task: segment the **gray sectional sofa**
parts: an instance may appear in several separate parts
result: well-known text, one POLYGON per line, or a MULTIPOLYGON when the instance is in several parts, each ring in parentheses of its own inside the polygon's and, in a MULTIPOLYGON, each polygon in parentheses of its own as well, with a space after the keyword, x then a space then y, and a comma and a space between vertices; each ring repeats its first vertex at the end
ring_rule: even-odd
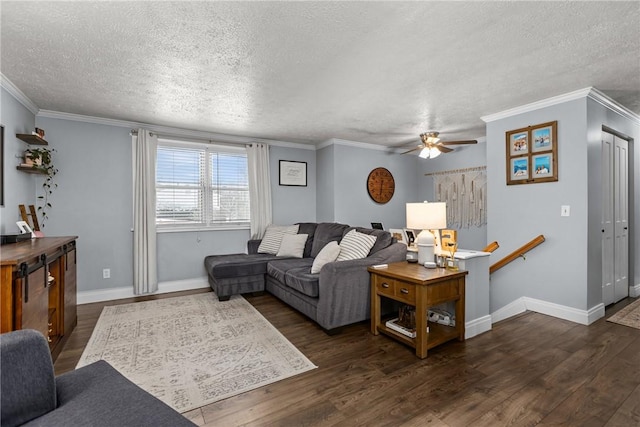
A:
POLYGON ((51 356, 47 342, 42 334, 34 330, 24 329, 0 335, 0 349, 2 376, 1 386, 0 425, 8 427, 23 425, 27 426, 102 427, 136 426, 161 427, 196 426, 192 422, 161 401, 128 380, 106 362, 100 361, 55 377, 51 356))
POLYGON ((232 295, 252 292, 267 291, 315 321, 329 333, 336 331, 340 327, 368 319, 370 315, 370 276, 366 268, 373 265, 402 261, 406 259, 406 245, 396 242, 387 231, 356 227, 335 223, 299 223, 298 234, 308 234, 302 258, 285 258, 274 255, 258 253, 260 240, 249 240, 247 254, 212 255, 205 258, 205 266, 212 289, 222 301, 227 299, 232 295), (331 262, 325 264, 318 274, 311 274, 311 267, 316 257, 328 242, 334 241, 339 242, 352 229, 362 233, 376 236, 376 241, 366 258, 331 262))

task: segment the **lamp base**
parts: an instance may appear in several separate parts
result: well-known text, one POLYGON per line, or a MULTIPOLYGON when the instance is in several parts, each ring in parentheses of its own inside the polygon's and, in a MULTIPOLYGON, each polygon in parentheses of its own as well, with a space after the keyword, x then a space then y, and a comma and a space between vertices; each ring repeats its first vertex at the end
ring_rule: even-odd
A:
POLYGON ((430 231, 426 230, 422 230, 418 235, 416 239, 417 244, 418 248, 418 261, 422 266, 426 262, 434 262, 434 256, 435 240, 433 235, 430 231))

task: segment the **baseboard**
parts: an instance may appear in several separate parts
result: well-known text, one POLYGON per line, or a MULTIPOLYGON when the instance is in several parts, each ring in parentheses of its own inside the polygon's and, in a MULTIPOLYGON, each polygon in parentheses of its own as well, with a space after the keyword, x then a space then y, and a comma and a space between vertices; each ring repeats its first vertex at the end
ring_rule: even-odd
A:
POLYGON ((636 298, 640 296, 640 284, 636 284, 635 286, 629 286, 629 296, 633 298, 636 298))
MULTIPOLYGON (((132 286, 128 287, 122 287, 106 289, 83 291, 77 292, 77 304, 84 304, 135 297, 132 286)), ((206 277, 195 278, 173 281, 160 282, 158 286, 158 291, 153 294, 160 294, 181 291, 196 289, 200 289, 209 287, 208 281, 206 277)))
POLYGON ((547 315, 566 320, 585 325, 589 325, 604 316, 604 304, 599 304, 588 310, 582 310, 549 302, 527 297, 522 297, 491 314, 492 322, 494 323, 516 315, 528 310, 547 315))
POLYGON ((488 331, 492 329, 492 317, 489 315, 488 315, 466 322, 465 323, 465 340, 476 336, 488 331))
POLYGON ((528 309, 525 304, 524 297, 521 297, 501 308, 497 310, 491 314, 492 324, 509 318, 522 313, 528 309))

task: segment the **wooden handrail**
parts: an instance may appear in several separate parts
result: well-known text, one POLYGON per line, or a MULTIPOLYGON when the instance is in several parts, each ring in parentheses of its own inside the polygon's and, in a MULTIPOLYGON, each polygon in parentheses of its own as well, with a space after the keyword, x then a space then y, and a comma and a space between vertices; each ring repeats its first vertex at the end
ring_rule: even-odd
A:
POLYGON ((494 241, 485 247, 482 251, 491 253, 495 251, 495 250, 499 248, 499 245, 497 241, 494 241))
POLYGON ((489 272, 492 273, 503 267, 507 264, 511 262, 531 250, 545 241, 545 237, 543 235, 539 235, 526 244, 511 253, 497 262, 490 266, 489 272))

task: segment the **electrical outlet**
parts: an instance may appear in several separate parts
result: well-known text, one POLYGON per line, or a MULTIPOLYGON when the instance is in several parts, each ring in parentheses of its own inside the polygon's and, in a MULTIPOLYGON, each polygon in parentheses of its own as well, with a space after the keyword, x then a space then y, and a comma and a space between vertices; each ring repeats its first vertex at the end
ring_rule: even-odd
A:
POLYGON ((103 268, 103 279, 109 279, 110 277, 110 270, 109 268, 105 268, 104 270, 103 268))
POLYGON ((570 206, 566 205, 562 205, 561 208, 561 216, 567 217, 570 216, 570 206))

